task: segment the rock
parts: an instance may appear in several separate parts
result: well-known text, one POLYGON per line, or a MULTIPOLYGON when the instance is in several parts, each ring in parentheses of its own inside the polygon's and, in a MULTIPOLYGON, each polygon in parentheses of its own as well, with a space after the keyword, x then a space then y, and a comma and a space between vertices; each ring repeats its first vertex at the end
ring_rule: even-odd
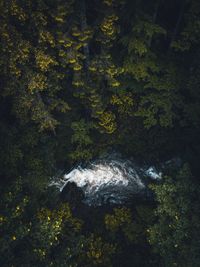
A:
POLYGON ((63 189, 61 193, 61 197, 62 201, 67 202, 69 203, 72 208, 75 208, 80 205, 80 204, 84 198, 84 194, 82 189, 75 184, 77 183, 71 182, 70 182, 66 184, 66 185, 63 189))

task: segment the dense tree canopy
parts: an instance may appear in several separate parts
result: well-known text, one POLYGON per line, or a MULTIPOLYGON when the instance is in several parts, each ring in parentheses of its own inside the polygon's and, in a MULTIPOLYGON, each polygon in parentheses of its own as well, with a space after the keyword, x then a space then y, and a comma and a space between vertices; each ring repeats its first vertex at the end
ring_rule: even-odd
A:
POLYGON ((93 0, 0 0, 0 179, 0 266, 71 266, 75 267, 104 266, 125 266, 200 267, 200 244, 198 238, 200 223, 199 205, 200 111, 200 2, 196 0, 93 0), (184 164, 179 171, 172 169, 167 170, 162 181, 151 186, 155 199, 150 203, 133 203, 128 207, 123 206, 102 208, 93 210, 86 206, 75 209, 73 205, 62 200, 59 195, 47 186, 51 178, 61 170, 68 170, 81 161, 85 163, 112 151, 118 151, 128 158, 133 157, 139 161, 159 163, 178 155, 184 164))

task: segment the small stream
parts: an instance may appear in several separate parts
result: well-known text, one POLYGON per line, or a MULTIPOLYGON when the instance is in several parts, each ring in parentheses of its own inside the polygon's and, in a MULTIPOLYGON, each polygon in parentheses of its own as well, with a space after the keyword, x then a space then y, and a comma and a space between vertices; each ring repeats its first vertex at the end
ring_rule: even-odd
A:
POLYGON ((162 178, 161 168, 159 169, 154 166, 141 166, 132 160, 127 160, 110 156, 109 158, 100 159, 92 162, 83 167, 80 165, 73 169, 68 173, 58 177, 54 177, 50 185, 56 186, 61 192, 70 183, 75 183, 77 187, 82 189, 84 196, 83 202, 90 206, 99 206, 105 204, 123 204, 135 196, 150 197, 151 195, 150 189, 148 188, 148 184, 154 181, 160 181, 162 178))

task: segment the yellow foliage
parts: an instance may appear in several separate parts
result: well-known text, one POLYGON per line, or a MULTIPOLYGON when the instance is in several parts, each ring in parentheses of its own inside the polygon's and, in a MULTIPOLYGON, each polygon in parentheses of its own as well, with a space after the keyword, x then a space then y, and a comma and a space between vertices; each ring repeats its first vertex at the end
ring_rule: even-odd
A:
POLYGON ((35 56, 36 60, 36 63, 39 68, 43 71, 47 71, 48 70, 50 65, 57 65, 58 63, 49 55, 48 55, 41 51, 38 51, 35 56))
POLYGON ((118 106, 118 109, 119 113, 124 114, 126 114, 131 115, 132 113, 132 108, 134 103, 133 101, 133 97, 131 93, 124 93, 126 94, 118 95, 116 94, 112 95, 110 102, 113 106, 114 105, 118 106))
POLYGON ((76 63, 75 65, 74 63, 73 70, 78 71, 82 69, 82 66, 80 64, 76 63))
POLYGON ((107 71, 108 74, 112 77, 118 73, 118 71, 116 67, 115 66, 111 66, 107 71))
POLYGON ((89 245, 89 247, 87 253, 87 257, 91 260, 94 265, 98 265, 104 263, 105 263, 109 254, 113 254, 115 252, 115 248, 114 245, 106 243, 104 243, 101 237, 94 237, 92 234, 91 239, 89 245))
POLYGON ((111 84, 111 86, 116 87, 120 86, 120 82, 116 81, 113 81, 111 84))
POLYGON ((40 40, 38 41, 43 42, 49 43, 52 47, 55 47, 55 41, 53 36, 50 32, 46 31, 41 31, 40 34, 40 40))
POLYGON ((106 228, 112 231, 115 231, 119 229, 119 227, 120 227, 126 224, 130 224, 132 219, 131 212, 129 209, 125 208, 115 208, 114 210, 114 214, 106 214, 105 218, 105 222, 106 228))
POLYGON ((78 39, 83 42, 87 40, 89 37, 87 35, 83 36, 85 35, 81 35, 78 39))
POLYGON ((16 0, 12 0, 10 7, 10 9, 11 15, 15 16, 21 21, 25 21, 27 18, 27 16, 21 7, 18 5, 17 4, 16 0))
POLYGON ((110 134, 114 132, 115 131, 117 126, 115 120, 115 115, 111 112, 103 112, 99 118, 99 125, 103 127, 107 133, 111 133, 110 134))
POLYGON ((81 35, 81 33, 78 29, 77 27, 73 27, 72 30, 72 35, 75 37, 77 37, 81 35))
POLYGON ((44 258, 45 258, 46 252, 46 250, 45 249, 37 248, 39 249, 34 249, 34 251, 37 255, 38 254, 39 257, 44 258))
POLYGON ((104 0, 103 2, 109 6, 112 6, 113 2, 113 0, 104 0))
POLYGON ((42 74, 36 73, 38 74, 33 75, 28 85, 28 89, 32 94, 35 91, 41 91, 47 88, 47 77, 42 74))
POLYGON ((59 23, 64 23, 64 19, 61 17, 57 16, 53 18, 55 19, 55 21, 59 23))
POLYGON ((116 94, 112 95, 111 100, 111 102, 110 100, 111 104, 116 105, 122 105, 123 103, 122 99, 120 99, 116 94))
POLYGON ((81 43, 77 44, 75 46, 76 51, 77 50, 78 50, 84 45, 81 43))
POLYGON ((114 15, 110 15, 106 17, 105 17, 101 25, 100 26, 101 29, 105 36, 107 36, 109 38, 114 39, 116 37, 117 29, 114 23, 118 20, 118 17, 117 16, 113 14, 114 15))
POLYGON ((73 64, 76 63, 76 59, 74 58, 70 59, 69 58, 69 63, 73 64))
POLYGON ((98 69, 95 67, 91 66, 90 65, 89 70, 94 72, 98 69))
POLYGON ((77 87, 83 86, 85 84, 81 81, 73 81, 72 84, 77 87))
POLYGON ((23 41, 19 42, 17 47, 15 47, 14 53, 13 53, 11 58, 10 59, 10 64, 9 66, 11 73, 17 77, 20 77, 21 75, 21 65, 29 59, 30 49, 31 47, 29 42, 21 40, 23 41))

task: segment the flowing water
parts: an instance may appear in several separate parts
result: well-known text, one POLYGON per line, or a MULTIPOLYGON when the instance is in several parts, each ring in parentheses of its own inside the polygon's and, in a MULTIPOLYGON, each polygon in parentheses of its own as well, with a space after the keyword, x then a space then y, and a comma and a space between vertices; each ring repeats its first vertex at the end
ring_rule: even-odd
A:
POLYGON ((132 161, 128 160, 119 159, 111 158, 94 161, 85 167, 79 166, 75 168, 67 174, 60 177, 54 178, 51 184, 57 187, 61 192, 68 183, 74 182, 77 186, 77 187, 81 188, 85 195, 84 200, 86 204, 95 206, 110 203, 120 204, 126 202, 134 196, 143 195, 148 194, 147 184, 153 180, 160 180, 162 176, 162 173, 156 170, 155 166, 145 167, 141 167, 132 161))

